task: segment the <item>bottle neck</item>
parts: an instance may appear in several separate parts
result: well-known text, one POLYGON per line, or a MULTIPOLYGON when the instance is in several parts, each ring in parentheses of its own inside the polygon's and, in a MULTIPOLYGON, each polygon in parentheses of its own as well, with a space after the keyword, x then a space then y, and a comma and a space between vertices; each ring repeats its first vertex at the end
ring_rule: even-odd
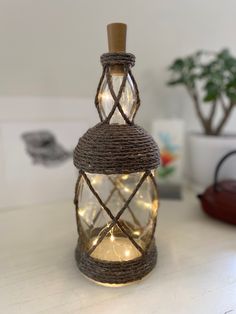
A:
POLYGON ((111 75, 123 75, 124 73, 124 66, 122 65, 112 65, 109 70, 110 70, 111 75))
MULTIPOLYGON (((137 97, 133 83, 129 75, 127 75, 125 85, 122 90, 122 94, 120 96, 119 103, 122 110, 128 119, 132 120, 136 107, 137 101, 136 103, 137 97)), ((105 120, 110 113, 114 105, 114 100, 111 93, 109 84, 108 83, 106 77, 105 77, 99 93, 99 106, 102 117, 105 120)), ((124 74, 124 66, 115 65, 110 68, 110 70, 112 87, 115 95, 118 96, 121 86, 123 82, 124 74)), ((117 106, 110 120, 110 123, 123 124, 127 123, 121 113, 117 106)))

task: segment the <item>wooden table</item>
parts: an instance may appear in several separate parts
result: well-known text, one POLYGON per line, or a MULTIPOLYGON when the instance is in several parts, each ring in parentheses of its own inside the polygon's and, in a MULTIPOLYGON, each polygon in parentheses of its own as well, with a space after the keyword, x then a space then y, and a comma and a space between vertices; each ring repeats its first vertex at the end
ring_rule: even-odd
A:
POLYGON ((198 201, 191 192, 185 192, 184 201, 162 201, 159 216, 157 234, 159 254, 157 267, 147 278, 140 283, 120 288, 109 288, 97 286, 83 277, 77 269, 73 254, 77 239, 73 205, 70 202, 40 206, 34 206, 1 210, 0 215, 0 267, 1 271, 0 280, 0 314, 17 313, 28 314, 41 313, 58 314, 62 313, 93 314, 103 313, 124 314, 181 313, 212 314, 236 313, 236 227, 216 221, 208 217, 200 210, 198 201))

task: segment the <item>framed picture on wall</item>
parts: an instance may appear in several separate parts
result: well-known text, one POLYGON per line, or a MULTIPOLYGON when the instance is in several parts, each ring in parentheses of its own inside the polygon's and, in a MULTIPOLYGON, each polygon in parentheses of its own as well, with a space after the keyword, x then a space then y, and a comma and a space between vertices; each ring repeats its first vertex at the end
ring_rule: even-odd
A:
POLYGON ((161 197, 166 198, 181 198, 182 192, 183 175, 184 155, 184 124, 183 120, 177 119, 160 119, 154 121, 152 125, 152 134, 154 138, 157 142, 159 146, 161 157, 161 164, 157 171, 160 193, 161 197))

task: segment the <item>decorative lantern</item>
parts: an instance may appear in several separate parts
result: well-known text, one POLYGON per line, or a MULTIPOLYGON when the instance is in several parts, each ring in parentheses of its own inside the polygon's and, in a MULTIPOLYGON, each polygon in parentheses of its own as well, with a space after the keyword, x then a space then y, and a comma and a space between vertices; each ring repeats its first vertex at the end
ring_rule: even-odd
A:
POLYGON ((114 23, 107 26, 108 32, 109 52, 101 56, 103 71, 98 87, 95 102, 101 122, 90 129, 80 138, 74 152, 74 164, 80 170, 75 190, 75 197, 76 217, 79 237, 75 255, 79 269, 87 277, 103 285, 124 285, 141 279, 153 269, 156 263, 157 254, 154 236, 158 206, 158 195, 154 172, 160 161, 158 146, 149 134, 142 128, 134 123, 134 118, 140 104, 139 94, 136 82, 131 72, 131 68, 135 62, 134 54, 125 53, 126 31, 126 24, 114 23))

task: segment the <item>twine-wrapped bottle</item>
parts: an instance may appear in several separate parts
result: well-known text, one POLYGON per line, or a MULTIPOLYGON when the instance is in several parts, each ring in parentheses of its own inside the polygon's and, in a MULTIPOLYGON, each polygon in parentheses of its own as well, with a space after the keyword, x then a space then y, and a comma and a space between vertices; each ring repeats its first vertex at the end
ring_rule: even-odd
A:
POLYGON ((126 32, 126 24, 116 23, 108 25, 108 34, 109 52, 101 56, 103 71, 97 91, 95 102, 101 122, 86 132, 80 139, 74 153, 74 164, 79 170, 79 175, 76 187, 75 196, 76 214, 79 237, 76 253, 76 257, 79 268, 89 278, 106 285, 119 285, 129 283, 140 279, 152 270, 156 262, 156 248, 154 238, 158 206, 158 195, 154 172, 159 164, 159 150, 153 139, 140 127, 134 124, 134 118, 140 104, 138 89, 131 71, 135 61, 134 55, 125 52, 126 32))

